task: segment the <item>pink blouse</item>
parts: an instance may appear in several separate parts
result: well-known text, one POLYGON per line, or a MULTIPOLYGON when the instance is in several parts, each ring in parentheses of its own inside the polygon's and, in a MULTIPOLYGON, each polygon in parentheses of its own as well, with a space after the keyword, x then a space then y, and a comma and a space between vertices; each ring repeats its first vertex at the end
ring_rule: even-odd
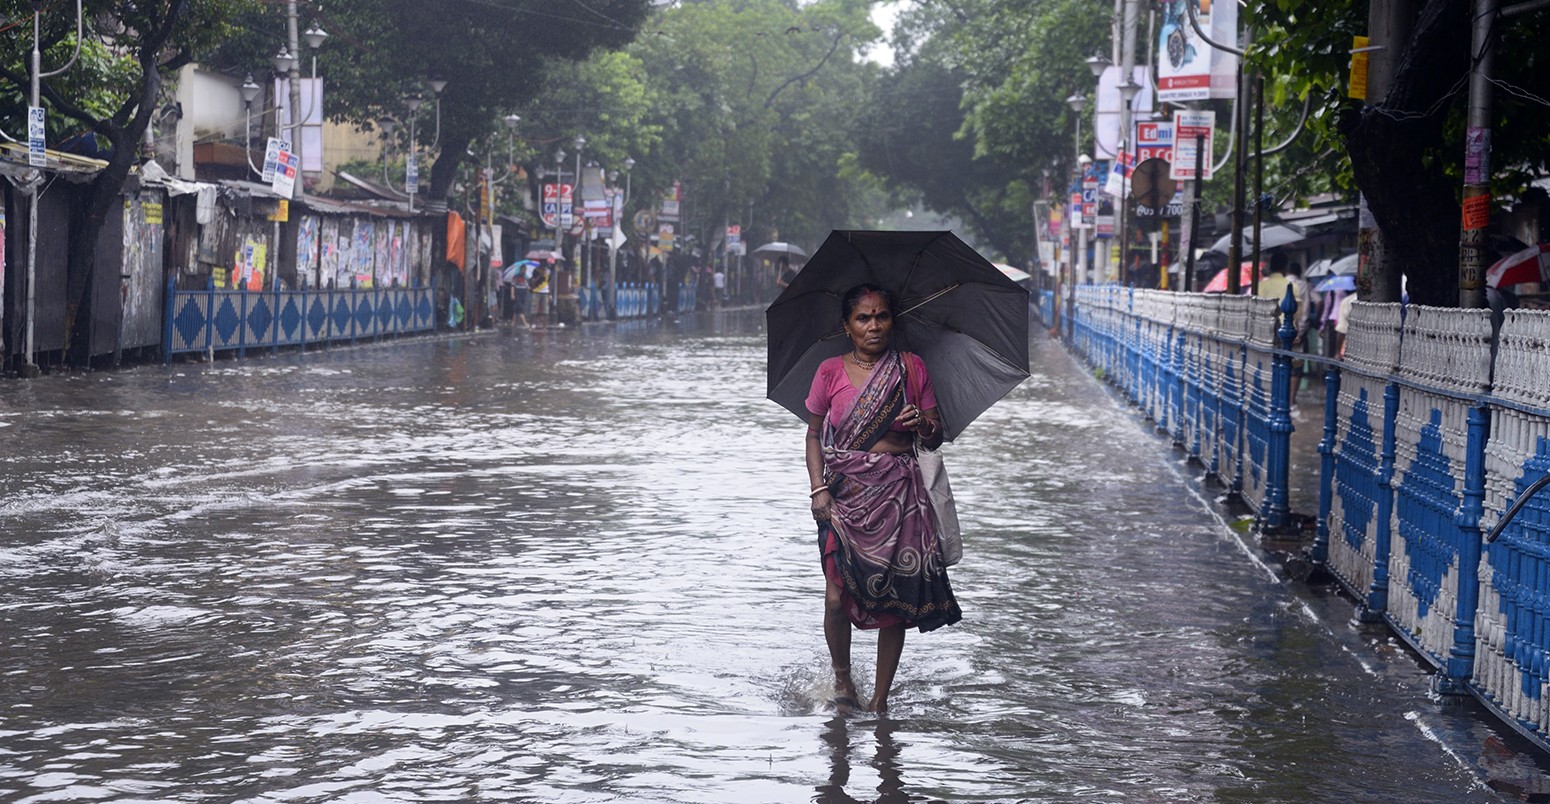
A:
MULTIPOLYGON (((809 394, 805 402, 806 409, 814 415, 827 416, 830 423, 838 426, 849 413, 861 389, 852 383, 846 372, 842 355, 825 360, 818 368, 809 394)), ((908 364, 908 381, 905 400, 925 411, 935 409, 938 405, 931 380, 923 360, 916 354, 906 353, 908 364)), ((905 427, 895 422, 890 429, 905 432, 905 427)))

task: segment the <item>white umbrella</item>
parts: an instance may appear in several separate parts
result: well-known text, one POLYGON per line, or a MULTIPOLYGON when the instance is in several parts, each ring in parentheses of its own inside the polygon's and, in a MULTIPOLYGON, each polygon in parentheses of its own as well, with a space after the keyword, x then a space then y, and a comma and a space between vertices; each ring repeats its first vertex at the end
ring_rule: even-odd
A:
MULTIPOLYGON (((1277 248, 1304 240, 1305 236, 1300 232, 1284 224, 1261 224, 1261 251, 1277 248)), ((1248 258, 1253 248, 1253 226, 1248 226, 1243 228, 1242 241, 1243 257, 1248 258)), ((1230 252, 1231 232, 1214 242, 1210 250, 1225 254, 1230 252)))
POLYGON ((774 256, 786 255, 806 259, 808 256, 806 252, 798 246, 785 242, 776 241, 762 245, 754 250, 753 253, 774 256))

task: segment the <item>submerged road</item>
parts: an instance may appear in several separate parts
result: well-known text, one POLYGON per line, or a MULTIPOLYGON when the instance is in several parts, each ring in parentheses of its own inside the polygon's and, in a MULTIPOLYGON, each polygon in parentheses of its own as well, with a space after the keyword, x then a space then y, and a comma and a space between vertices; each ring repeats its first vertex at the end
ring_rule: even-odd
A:
MULTIPOLYGON (((807 504, 800 423, 764 397, 762 315, 730 312, 669 325, 639 324, 409 341, 377 347, 0 382, 0 801, 241 802, 611 801, 1488 802, 1527 799, 1550 789, 1538 760, 1471 707, 1431 699, 1421 667, 1380 629, 1351 626, 1349 601, 1282 580, 1278 566, 1225 521, 1194 468, 1055 345, 1036 335, 1034 375, 947 449, 965 531, 966 559, 952 576, 966 619, 958 626, 908 638, 890 717, 834 718, 821 628, 822 583, 807 504)), ((859 638, 857 679, 870 678, 871 636, 859 638)))

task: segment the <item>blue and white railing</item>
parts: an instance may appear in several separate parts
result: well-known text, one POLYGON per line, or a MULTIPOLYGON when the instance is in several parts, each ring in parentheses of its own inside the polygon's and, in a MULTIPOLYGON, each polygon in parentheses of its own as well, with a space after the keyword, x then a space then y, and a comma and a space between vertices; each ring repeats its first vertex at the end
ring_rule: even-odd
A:
POLYGON ((239 356, 249 350, 334 343, 435 331, 434 287, 362 289, 315 289, 256 291, 214 288, 212 283, 202 290, 179 290, 171 280, 167 286, 162 349, 164 362, 176 354, 236 351, 239 356))
POLYGON ((1494 338, 1489 311, 1355 303, 1343 361, 1290 352, 1292 301, 1091 287, 1079 290, 1072 346, 1224 484, 1238 491, 1268 530, 1288 525, 1290 489, 1317 482, 1319 507, 1310 558, 1324 565, 1356 600, 1364 619, 1384 622, 1436 670, 1440 691, 1473 695, 1516 730, 1550 751, 1550 492, 1533 496, 1550 463, 1550 311, 1509 311, 1494 338), (1324 414, 1318 473, 1290 477, 1288 394, 1294 357, 1324 366, 1324 414), (1487 544, 1482 534, 1500 525, 1500 536, 1487 544), (1516 503, 1522 509, 1508 522, 1503 516, 1516 503))

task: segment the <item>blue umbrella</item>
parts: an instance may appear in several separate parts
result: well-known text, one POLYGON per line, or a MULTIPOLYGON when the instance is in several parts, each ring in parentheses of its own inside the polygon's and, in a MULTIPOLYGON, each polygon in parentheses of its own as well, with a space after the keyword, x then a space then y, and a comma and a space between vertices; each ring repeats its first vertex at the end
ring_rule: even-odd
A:
POLYGON ((1354 291, 1356 286, 1355 281, 1355 276, 1350 274, 1335 274, 1326 278, 1313 288, 1314 292, 1320 293, 1334 291, 1354 291))

